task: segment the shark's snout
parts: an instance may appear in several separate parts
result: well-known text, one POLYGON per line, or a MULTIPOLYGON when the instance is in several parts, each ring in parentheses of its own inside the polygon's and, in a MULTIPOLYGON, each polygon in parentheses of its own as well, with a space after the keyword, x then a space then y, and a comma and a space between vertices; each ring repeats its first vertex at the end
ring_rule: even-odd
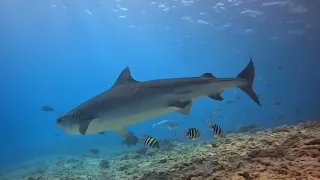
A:
POLYGON ((57 119, 57 122, 55 123, 60 124, 63 122, 62 118, 57 119))
POLYGON ((56 126, 59 128, 63 129, 65 122, 64 118, 62 117, 61 117, 57 119, 56 122, 56 126))
POLYGON ((69 134, 79 134, 79 125, 68 116, 64 115, 66 116, 59 117, 61 118, 56 119, 56 127, 60 129, 66 133, 69 134))
POLYGON ((61 124, 62 120, 60 118, 56 120, 56 126, 59 128, 61 128, 61 124))

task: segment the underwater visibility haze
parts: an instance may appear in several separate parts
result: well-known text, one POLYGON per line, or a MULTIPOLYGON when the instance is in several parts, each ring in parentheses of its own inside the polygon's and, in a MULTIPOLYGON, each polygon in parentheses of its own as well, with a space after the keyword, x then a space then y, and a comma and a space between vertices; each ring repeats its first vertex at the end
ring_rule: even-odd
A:
POLYGON ((31 1, 14 0, 0 2, 1 43, 1 101, 0 138, 1 142, 0 157, 0 180, 64 180, 68 179, 95 180, 145 180, 258 179, 320 179, 320 115, 319 110, 320 104, 319 91, 320 25, 319 0, 114 0, 37 0, 31 1))

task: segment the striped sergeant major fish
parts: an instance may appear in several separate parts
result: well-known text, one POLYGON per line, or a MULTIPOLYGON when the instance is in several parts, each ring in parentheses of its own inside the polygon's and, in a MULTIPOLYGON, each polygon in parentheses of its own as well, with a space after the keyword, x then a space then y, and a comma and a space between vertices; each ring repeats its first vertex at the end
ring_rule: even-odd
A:
POLYGON ((150 148, 158 148, 158 149, 160 148, 159 143, 160 142, 156 139, 148 135, 144 135, 143 137, 142 135, 142 140, 144 143, 144 144, 150 148))
POLYGON ((198 129, 194 128, 188 128, 190 129, 186 129, 185 133, 185 137, 186 137, 193 140, 198 140, 200 137, 200 131, 198 129))
POLYGON ((210 121, 209 127, 210 127, 214 135, 218 137, 225 137, 225 135, 221 127, 220 127, 212 121, 210 121))

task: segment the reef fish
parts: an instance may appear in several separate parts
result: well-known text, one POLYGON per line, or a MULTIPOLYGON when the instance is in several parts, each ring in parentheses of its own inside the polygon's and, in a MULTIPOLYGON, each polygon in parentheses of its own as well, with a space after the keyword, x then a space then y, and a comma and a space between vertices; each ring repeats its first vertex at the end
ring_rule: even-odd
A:
POLYGON ((42 106, 41 105, 41 110, 47 112, 52 112, 55 110, 51 107, 46 105, 42 106))
POLYGON ((142 139, 145 145, 151 148, 160 148, 159 143, 160 142, 156 139, 150 136, 146 135, 142 137, 142 139))
POLYGON ((124 128, 128 126, 134 125, 171 112, 177 112, 186 115, 190 113, 193 101, 205 97, 221 101, 223 99, 220 95, 224 90, 237 87, 244 91, 250 98, 260 106, 260 102, 256 94, 252 88, 255 71, 254 65, 251 58, 246 68, 234 78, 216 78, 210 73, 206 73, 198 77, 173 78, 167 79, 159 79, 147 81, 137 81, 131 75, 129 67, 125 68, 121 73, 112 87, 104 92, 90 99, 59 117, 56 121, 57 127, 62 129, 65 133, 73 135, 80 135, 95 134, 104 131, 113 131, 126 138, 132 135, 124 128))
POLYGON ((130 137, 126 137, 126 139, 121 142, 121 146, 122 148, 124 144, 128 146, 129 148, 133 145, 136 145, 139 141, 138 137, 137 137, 131 132, 127 132, 132 135, 130 137))
POLYGON ((204 169, 204 175, 206 176, 210 175, 213 171, 213 166, 211 161, 207 161, 205 164, 204 169))
POLYGON ((98 155, 100 152, 100 150, 96 148, 92 148, 94 149, 90 149, 90 152, 96 155, 98 155))
POLYGON ((209 127, 210 127, 214 135, 220 137, 225 137, 225 135, 221 127, 220 127, 216 124, 214 122, 210 121, 209 127))
POLYGON ((189 128, 191 129, 187 129, 185 132, 185 137, 188 137, 189 139, 196 140, 200 138, 200 131, 198 129, 194 128, 189 128))
POLYGON ((153 128, 158 125, 162 125, 161 126, 170 130, 174 129, 178 129, 179 127, 179 123, 178 123, 174 121, 166 120, 164 120, 158 123, 154 124, 153 123, 153 128))

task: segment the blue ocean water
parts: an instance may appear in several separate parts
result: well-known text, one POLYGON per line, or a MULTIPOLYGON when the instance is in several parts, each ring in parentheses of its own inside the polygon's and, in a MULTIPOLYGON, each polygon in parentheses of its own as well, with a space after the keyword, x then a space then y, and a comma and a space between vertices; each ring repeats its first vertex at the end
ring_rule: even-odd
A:
MULTIPOLYGON (((259 95, 263 108, 258 107, 248 96, 238 89, 226 90, 222 95, 226 101, 220 102, 205 98, 195 102, 189 116, 172 113, 126 128, 136 135, 148 134, 161 139, 173 138, 171 132, 164 128, 152 128, 152 125, 166 119, 180 121, 182 129, 193 126, 208 131, 205 119, 219 107, 219 113, 214 120, 225 130, 232 130, 244 125, 255 124, 264 128, 269 128, 285 124, 289 125, 317 118, 319 114, 319 62, 320 52, 319 25, 320 15, 316 8, 320 5, 318 0, 310 1, 290 0, 286 1, 232 0, 209 1, 203 0, 161 0, 155 1, 141 0, 137 1, 129 0, 76 0, 67 1, 57 0, 31 1, 14 0, 1 2, 0 30, 1 36, 1 102, 0 136, 1 144, 0 164, 3 170, 22 162, 69 154, 80 154, 86 152, 91 148, 100 148, 102 152, 124 152, 120 145, 123 138, 110 131, 104 136, 93 135, 85 136, 72 136, 66 134, 56 127, 56 120, 58 116, 111 87, 123 69, 129 65, 134 78, 140 81, 166 78, 199 76, 207 71, 218 77, 235 77, 247 64, 252 56, 256 69, 254 88, 259 95), (39 108, 43 105, 51 105, 57 113, 44 112, 39 108), (274 102, 282 102, 276 106, 274 102)), ((183 130, 178 137, 183 142, 183 130)))

